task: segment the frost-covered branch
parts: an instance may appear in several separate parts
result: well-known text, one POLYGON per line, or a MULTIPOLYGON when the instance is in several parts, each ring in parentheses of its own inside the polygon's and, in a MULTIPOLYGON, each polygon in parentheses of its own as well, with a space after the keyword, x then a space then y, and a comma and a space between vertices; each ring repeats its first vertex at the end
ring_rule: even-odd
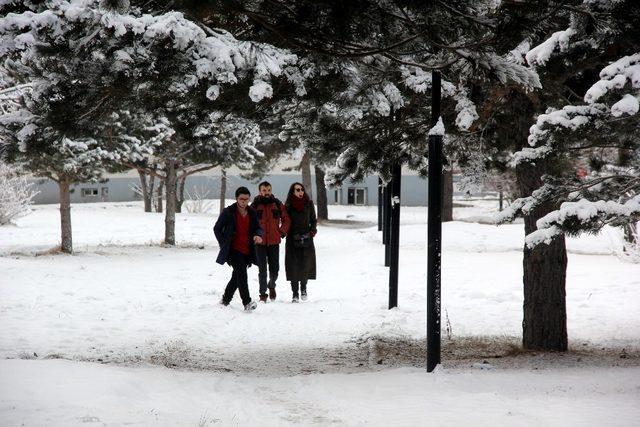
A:
POLYGON ((623 57, 600 71, 600 80, 593 85, 586 93, 584 99, 588 104, 593 104, 606 95, 613 91, 624 91, 628 82, 631 86, 626 90, 628 93, 623 94, 622 98, 611 106, 611 114, 615 117, 619 117, 625 115, 633 115, 637 114, 640 108, 639 102, 640 94, 640 53, 623 57))
POLYGON ((612 222, 620 223, 621 218, 626 218, 625 222, 634 223, 640 219, 640 194, 623 203, 602 200, 594 201, 583 199, 576 202, 564 202, 559 209, 548 214, 536 222, 537 230, 525 237, 526 246, 533 247, 541 243, 549 243, 554 236, 564 233, 575 234, 586 229, 592 232, 597 232, 605 225, 612 222))
POLYGON ((18 173, 18 169, 12 167, 0 161, 0 226, 5 225, 16 219, 25 215, 31 210, 29 208, 32 203, 33 199, 39 192, 33 189, 33 184, 29 183, 26 178, 18 173))

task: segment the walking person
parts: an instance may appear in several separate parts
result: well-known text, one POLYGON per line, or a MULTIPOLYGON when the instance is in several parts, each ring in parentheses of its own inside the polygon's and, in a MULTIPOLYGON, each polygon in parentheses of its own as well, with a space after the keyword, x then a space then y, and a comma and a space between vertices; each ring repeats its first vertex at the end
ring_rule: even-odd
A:
POLYGON ((290 187, 285 205, 290 218, 291 224, 287 235, 285 247, 285 267, 287 280, 291 282, 292 294, 292 303, 298 303, 300 298, 307 300, 307 286, 308 280, 316 280, 316 260, 314 243, 313 239, 317 232, 317 219, 314 204, 307 195, 304 187, 301 183, 295 182, 290 187))
POLYGON ((246 187, 240 187, 235 192, 236 202, 224 209, 220 215, 214 227, 214 232, 220 248, 216 262, 220 264, 228 263, 232 267, 233 271, 231 278, 227 285, 220 303, 226 306, 230 303, 236 290, 238 290, 246 311, 254 310, 257 306, 256 302, 252 301, 248 287, 247 268, 252 264, 257 264, 255 249, 255 245, 262 243, 263 232, 258 220, 256 211, 249 206, 250 192, 246 187))
POLYGON ((251 207, 256 210, 260 225, 264 232, 262 240, 262 243, 256 245, 256 251, 257 263, 259 270, 259 293, 261 302, 267 302, 267 289, 269 299, 274 302, 276 298, 276 281, 278 277, 279 269, 279 254, 281 238, 285 237, 289 229, 290 222, 287 210, 282 202, 272 194, 272 187, 269 182, 265 181, 260 183, 258 187, 259 193, 252 202, 251 207), (267 273, 269 278, 267 283, 267 273))

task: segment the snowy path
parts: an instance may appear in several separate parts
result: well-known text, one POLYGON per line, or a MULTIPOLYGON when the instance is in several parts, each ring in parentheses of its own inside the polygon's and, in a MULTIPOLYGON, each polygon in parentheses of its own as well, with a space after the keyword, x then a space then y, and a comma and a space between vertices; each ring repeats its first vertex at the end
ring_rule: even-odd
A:
POLYGON ((409 368, 371 373, 310 375, 280 378, 261 378, 199 372, 184 372, 148 366, 134 368, 63 361, 35 361, 0 360, 0 418, 11 424, 59 426, 84 425, 255 425, 275 426, 290 425, 372 425, 376 426, 455 425, 495 426, 500 425, 535 426, 545 425, 600 426, 633 426, 640 417, 640 368, 604 368, 584 370, 571 369, 536 371, 518 371, 480 370, 453 372, 442 370, 433 375, 426 375, 421 369, 409 368))
MULTIPOLYGON (((380 337, 420 340, 425 336, 425 225, 419 209, 406 209, 406 225, 402 228, 399 310, 386 311, 388 270, 383 266, 383 250, 376 227, 346 228, 342 225, 321 226, 317 240, 319 279, 310 283, 310 301, 296 306, 289 303, 290 291, 281 274, 278 302, 265 304, 249 316, 242 312, 237 296, 229 309, 217 304, 229 276, 229 268, 213 263, 217 248, 211 246, 211 218, 200 215, 183 215, 178 226, 183 235, 200 237, 182 242, 191 247, 167 248, 152 246, 102 246, 80 249, 75 256, 49 255, 35 257, 20 254, 0 256, 0 321, 6 328, 0 336, 0 357, 52 356, 85 360, 107 360, 124 361, 151 360, 169 352, 183 354, 191 367, 211 367, 215 359, 231 359, 250 352, 295 349, 313 350, 330 347, 350 347, 349 343, 380 337)), ((519 337, 522 312, 521 253, 504 247, 521 245, 510 241, 522 226, 497 227, 455 222, 445 225, 443 264, 443 309, 455 338, 474 336, 519 337)), ((627 347, 640 339, 640 265, 623 263, 614 256, 570 254, 567 287, 569 333, 572 343, 580 346, 585 341, 627 347)), ((81 247, 85 241, 101 244, 125 240, 124 218, 106 240, 110 220, 99 207, 80 206, 76 213, 76 244, 81 247), (84 231, 90 223, 99 235, 84 231)), ((156 215, 139 212, 135 207, 114 208, 114 218, 129 216, 140 241, 152 241, 156 215)), ((50 240, 42 229, 19 226, 8 231, 25 233, 27 238, 50 240)), ((371 210, 354 208, 351 220, 370 220, 371 210)), ((251 293, 257 298, 257 269, 250 268, 251 293)), ((597 241, 591 247, 599 254, 606 245, 597 241)), ((234 369, 224 362, 219 369, 234 369)), ((50 217, 57 212, 49 207, 50 217)))

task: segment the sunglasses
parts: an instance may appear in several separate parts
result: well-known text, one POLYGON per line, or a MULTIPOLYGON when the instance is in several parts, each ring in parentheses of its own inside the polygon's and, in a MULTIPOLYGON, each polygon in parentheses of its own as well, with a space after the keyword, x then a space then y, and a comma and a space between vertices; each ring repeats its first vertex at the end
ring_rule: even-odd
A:
POLYGON ((304 189, 299 187, 298 188, 294 188, 294 191, 297 192, 304 192, 304 189))

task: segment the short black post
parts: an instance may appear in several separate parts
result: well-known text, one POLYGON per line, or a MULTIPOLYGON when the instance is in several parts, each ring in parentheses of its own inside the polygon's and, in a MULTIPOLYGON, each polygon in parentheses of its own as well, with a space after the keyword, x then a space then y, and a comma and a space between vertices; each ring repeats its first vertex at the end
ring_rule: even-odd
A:
MULTIPOLYGON (((443 180, 442 171, 443 163, 442 146, 444 136, 430 133, 428 143, 428 218, 427 243, 427 372, 432 372, 440 362, 441 354, 441 228, 443 180)), ((432 71, 432 126, 436 125, 440 117, 441 80, 439 71, 432 71)))
POLYGON ((389 284, 389 309, 397 307, 398 303, 398 283, 399 261, 400 208, 401 180, 401 165, 398 164, 393 166, 393 175, 391 193, 391 226, 390 257, 389 284))
POLYGON ((378 177, 378 190, 377 194, 378 214, 378 231, 382 231, 383 211, 383 182, 381 177, 378 177))
POLYGON ((391 229, 391 187, 392 183, 388 182, 385 186, 383 193, 384 193, 384 212, 383 235, 383 242, 385 245, 385 266, 388 267, 390 266, 390 251, 391 229))

